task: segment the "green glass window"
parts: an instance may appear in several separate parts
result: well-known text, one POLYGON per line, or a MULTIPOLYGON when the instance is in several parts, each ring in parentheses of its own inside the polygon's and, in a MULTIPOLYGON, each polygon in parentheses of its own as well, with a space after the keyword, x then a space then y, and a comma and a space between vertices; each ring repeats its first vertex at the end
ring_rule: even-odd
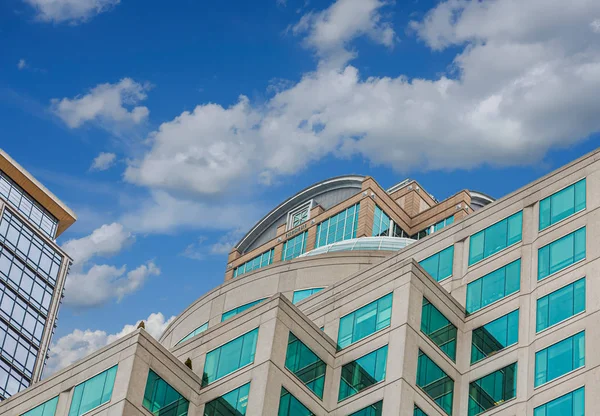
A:
POLYGON ((306 250, 306 239, 309 233, 306 231, 286 241, 283 246, 282 253, 282 261, 290 260, 295 258, 303 254, 306 250))
POLYGON ((221 322, 223 322, 227 320, 240 313, 241 313, 262 302, 267 299, 260 299, 243 305, 223 313, 222 315, 221 322))
POLYGON ((250 383, 248 383, 219 397, 205 404, 203 416, 244 416, 246 412, 250 387, 250 383))
POLYGON ((393 294, 391 293, 383 297, 362 307, 359 309, 341 318, 338 336, 338 348, 341 349, 370 335, 373 333, 389 326, 391 322, 391 315, 393 294))
POLYGON ((379 401, 379 402, 373 404, 356 412, 355 412, 348 416, 382 416, 383 401, 379 401))
POLYGON ((472 313, 492 303, 519 291, 520 287, 521 259, 519 259, 511 263, 484 276, 472 282, 467 285, 466 308, 468 313, 472 313))
POLYGON ((451 246, 419 262, 425 271, 438 282, 451 276, 453 271, 454 246, 451 246))
POLYGON ((454 380, 447 375, 438 365, 420 350, 419 351, 417 370, 417 386, 421 388, 446 414, 451 415, 452 411, 454 383, 454 380))
POLYGON ((585 259, 586 255, 586 228, 583 227, 543 247, 538 250, 538 280, 544 279, 550 275, 559 271, 581 260, 585 259))
POLYGON ((586 208, 586 179, 583 179, 578 182, 540 201, 539 208, 539 229, 540 231, 586 208))
POLYGON ((426 335, 451 359, 455 362, 456 351, 457 327, 454 325, 436 308, 424 297, 423 300, 421 322, 421 331, 426 335))
POLYGON ((454 216, 452 216, 440 221, 429 228, 427 229, 427 233, 428 235, 432 233, 436 232, 442 229, 446 226, 451 225, 454 221, 454 216))
POLYGON ((285 367, 293 373, 297 377, 312 391, 321 399, 323 398, 324 383, 325 379, 326 365, 318 356, 303 343, 292 333, 290 332, 288 341, 288 345, 286 355, 285 367))
POLYGON ((567 319, 585 310, 586 302, 586 282, 584 277, 537 300, 536 331, 538 332, 567 319))
POLYGON ((506 401, 516 397, 517 371, 517 362, 496 371, 470 383, 469 390, 469 401, 468 416, 474 416, 494 407, 502 404, 506 401))
POLYGON ((522 212, 518 212, 502 220, 483 230, 478 232, 470 237, 469 260, 469 265, 472 265, 512 245, 521 241, 522 237, 522 212))
POLYGON ((110 401, 114 385, 115 378, 117 371, 117 365, 93 377, 78 385, 74 388, 73 395, 69 412, 69 416, 80 416, 97 407, 110 401))
POLYGON ((534 409, 534 416, 585 416, 585 395, 584 388, 582 387, 578 389, 544 404, 534 409))
POLYGON ((186 399, 153 371, 149 370, 143 401, 143 406, 156 416, 186 416, 188 411, 189 401, 186 399))
POLYGON ((202 385, 205 386, 214 381, 234 372, 243 367, 252 363, 254 360, 258 335, 258 328, 249 332, 209 352, 206 356, 206 360, 203 374, 202 385))
POLYGON ((388 347, 386 345, 354 361, 347 363, 342 367, 340 387, 338 401, 341 401, 385 379, 388 347))
POLYGON ((235 268, 234 271, 233 278, 237 277, 243 274, 269 265, 273 263, 274 248, 254 258, 235 268))
POLYGON ((390 227, 392 222, 389 216, 380 208, 376 204, 374 215, 374 220, 373 225, 372 236, 389 236, 390 231, 390 227))
POLYGON ((307 289, 295 291, 293 295, 292 303, 295 304, 307 298, 316 293, 320 292, 324 288, 310 288, 312 289, 307 289))
POLYGON ((413 415, 416 416, 429 416, 417 406, 415 404, 414 408, 414 412, 413 415))
POLYGON ((51 399, 32 409, 21 415, 22 416, 54 416, 55 414, 58 401, 58 396, 51 399))
POLYGON ((359 211, 360 205, 356 203, 354 206, 350 207, 343 211, 318 224, 316 234, 316 248, 344 240, 355 238, 357 233, 359 211))
POLYGON ((297 399, 292 395, 286 389, 282 387, 279 406, 278 412, 278 416, 313 416, 313 413, 297 399))
POLYGON ((583 331, 537 352, 535 356, 535 387, 551 381, 569 372, 584 366, 585 364, 585 332, 583 331))
POLYGON ((207 330, 208 328, 208 322, 207 322, 202 325, 191 332, 183 338, 176 344, 178 344, 182 343, 207 330))
POLYGON ((474 329, 472 335, 472 340, 471 363, 472 364, 496 353, 518 342, 519 320, 519 311, 518 309, 508 314, 496 319, 481 327, 474 329))

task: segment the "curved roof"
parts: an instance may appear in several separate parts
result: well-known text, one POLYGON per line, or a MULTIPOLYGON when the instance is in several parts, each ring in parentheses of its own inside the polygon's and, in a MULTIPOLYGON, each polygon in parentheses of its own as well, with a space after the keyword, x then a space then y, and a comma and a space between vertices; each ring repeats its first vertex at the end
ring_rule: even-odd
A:
POLYGON ((469 192, 471 196, 471 204, 474 209, 481 208, 495 201, 495 198, 492 197, 484 193, 478 191, 470 190, 469 191, 469 192))
POLYGON ((396 237, 381 236, 377 237, 364 237, 345 240, 320 247, 303 254, 298 257, 304 257, 339 251, 397 251, 416 241, 415 239, 396 237))
POLYGON ((361 175, 346 175, 332 178, 319 182, 304 189, 297 193, 280 204, 261 219, 235 246, 241 253, 248 247, 264 232, 280 218, 294 208, 303 203, 317 196, 333 190, 346 188, 347 189, 361 189, 365 176, 361 175))

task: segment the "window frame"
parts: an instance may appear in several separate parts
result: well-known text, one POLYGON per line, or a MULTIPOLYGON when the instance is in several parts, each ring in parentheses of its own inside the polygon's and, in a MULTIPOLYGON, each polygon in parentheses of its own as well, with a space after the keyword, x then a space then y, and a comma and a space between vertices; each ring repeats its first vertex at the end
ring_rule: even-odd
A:
POLYGON ((533 360, 534 370, 533 374, 534 378, 534 391, 540 388, 565 377, 566 376, 582 369, 586 367, 587 363, 586 354, 587 354, 586 345, 586 330, 584 329, 566 337, 547 346, 539 350, 535 351, 533 360), (536 386, 537 370, 537 355, 541 352, 559 344, 567 340, 574 340, 572 339, 580 334, 583 334, 584 342, 584 346, 583 365, 572 369, 552 379, 548 380, 547 374, 547 370, 548 358, 546 353, 546 381, 536 386))
POLYGON ((356 308, 345 314, 338 319, 338 331, 336 343, 338 351, 340 351, 348 347, 369 337, 386 329, 391 327, 392 321, 391 323, 393 313, 394 297, 394 289, 384 295, 377 298, 377 299, 369 301, 356 308), (359 310, 370 304, 378 301, 384 298, 390 294, 392 299, 392 304, 390 314, 390 325, 387 326, 375 331, 372 333, 356 341, 352 342, 344 347, 340 349, 339 342, 339 335, 341 324, 340 324, 342 319, 347 316, 354 313, 359 310))
POLYGON ((575 280, 565 284, 549 293, 536 299, 536 335, 543 333, 549 329, 561 324, 586 312, 587 308, 587 276, 584 276, 575 280), (585 282, 585 297, 584 295, 585 306, 583 310, 572 315, 544 328, 544 329, 538 331, 537 328, 538 308, 538 304, 539 300, 543 298, 548 297, 552 294, 561 290, 582 280, 586 281, 585 282))
MULTIPOLYGON (((509 249, 521 243, 523 239, 523 209, 521 209, 482 229, 472 234, 468 237, 469 245, 469 249, 467 255, 467 270, 475 265, 479 264, 487 259, 490 259, 497 255, 497 254, 509 249), (501 249, 473 263, 470 262, 471 257, 472 237, 494 226, 503 221, 507 220, 518 213, 521 213, 521 236, 520 240, 509 245, 508 245, 501 249)), ((508 236, 508 221, 507 223, 507 238, 508 236)), ((485 251, 485 244, 484 246, 484 253, 485 251)), ((484 243, 485 241, 485 235, 484 237, 484 243)))
POLYGON ((543 198, 538 201, 538 234, 542 234, 554 226, 561 223, 566 220, 571 218, 576 215, 587 210, 587 175, 555 191, 551 194, 543 198), (585 181, 586 183, 585 187, 586 205, 583 209, 574 212, 566 217, 563 218, 558 221, 551 223, 544 228, 540 228, 541 214, 541 204, 544 200, 548 199, 562 191, 570 187, 575 185, 581 181, 585 181))
POLYGON ((317 287, 312 287, 301 289, 293 290, 292 293, 292 298, 291 300, 294 305, 297 303, 294 303, 294 296, 296 292, 300 292, 309 290, 320 289, 322 289, 317 292, 313 293, 307 297, 297 302, 298 303, 318 293, 326 288, 325 286, 321 287, 319 286, 315 286, 317 287))
MULTIPOLYGON (((512 313, 517 312, 518 316, 517 335, 517 340, 513 343, 506 346, 499 350, 494 353, 473 362, 470 362, 470 366, 473 366, 477 364, 482 362, 488 358, 504 352, 513 347, 519 343, 519 333, 521 316, 520 311, 520 306, 486 323, 471 330, 471 352, 474 347, 473 342, 473 335, 474 331, 487 325, 506 317, 512 313)), ((472 358, 472 351, 471 356, 472 358)))
MULTIPOLYGON (((504 300, 512 296, 521 291, 521 278, 522 276, 521 271, 522 261, 522 257, 518 258, 494 270, 467 283, 467 286, 465 302, 465 309, 467 310, 467 316, 471 316, 488 307, 504 300), (506 294, 502 297, 492 302, 487 304, 472 312, 469 312, 466 308, 468 304, 468 286, 473 283, 486 277, 493 273, 514 263, 518 261, 520 262, 519 273, 519 289, 509 294, 506 294)), ((506 286, 506 280, 505 282, 505 288, 506 286)))
MULTIPOLYGON (((71 408, 73 401, 75 390, 78 386, 87 382, 93 378, 101 374, 110 370, 115 367, 117 368, 115 375, 115 381, 112 383, 116 383, 116 378, 118 374, 118 370, 119 364, 117 363, 103 370, 98 372, 75 385, 70 389, 69 396, 69 403, 68 410, 65 416, 70 416, 71 408)), ((112 394, 114 391, 114 384, 113 385, 113 392, 111 392, 111 396, 109 400, 96 406, 93 408, 79 415, 79 416, 83 416, 91 412, 112 401, 112 394)))
MULTIPOLYGON (((454 267, 455 249, 455 244, 451 244, 431 255, 425 258, 418 262, 421 267, 425 270, 425 268, 420 264, 423 262, 437 255, 439 256, 441 253, 450 248, 452 248, 452 272, 450 275, 443 278, 439 280, 432 276, 426 271, 429 276, 435 281, 439 283, 452 278, 454 274, 454 267)), ((439 259, 438 261, 438 273, 439 271, 439 259)))
MULTIPOLYGON (((543 281, 574 266, 575 265, 587 260, 587 239, 588 235, 587 230, 587 222, 586 224, 556 238, 541 246, 537 250, 537 267, 536 276, 537 282, 543 281), (585 255, 583 258, 549 274, 542 278, 539 277, 540 267, 539 257, 541 250, 562 239, 574 234, 583 229, 585 229, 585 255)), ((575 243, 575 239, 573 242, 575 243)))

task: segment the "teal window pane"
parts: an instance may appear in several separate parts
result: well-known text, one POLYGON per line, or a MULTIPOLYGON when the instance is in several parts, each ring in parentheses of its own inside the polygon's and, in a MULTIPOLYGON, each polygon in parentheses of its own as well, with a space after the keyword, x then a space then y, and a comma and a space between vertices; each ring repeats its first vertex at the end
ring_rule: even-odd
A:
POLYGON ((80 416, 89 411, 109 401, 112 395, 117 368, 117 366, 115 366, 101 373, 78 385, 74 388, 73 397, 69 412, 69 416, 80 416))
POLYGON ((293 296, 292 303, 295 304, 323 290, 323 288, 312 288, 310 289, 306 289, 302 290, 294 291, 293 296))
POLYGON ((191 332, 183 338, 177 343, 177 345, 186 341, 194 337, 195 336, 200 334, 208 329, 208 322, 207 322, 202 325, 191 332))
POLYGON ((342 367, 340 387, 338 401, 341 401, 385 379, 388 347, 387 345, 347 364, 342 367))
POLYGON ((418 387, 422 389, 446 414, 451 415, 452 413, 454 382, 438 365, 420 350, 419 351, 417 370, 417 378, 416 382, 418 387))
POLYGON ((250 260, 235 268, 233 276, 234 278, 239 276, 243 274, 269 265, 273 263, 274 248, 250 260))
POLYGON ((316 242, 315 247, 319 247, 325 245, 348 239, 355 238, 357 229, 360 204, 355 204, 355 205, 341 212, 318 224, 317 229, 316 242))
POLYGON ((207 403, 205 406, 203 416, 244 416, 246 412, 250 387, 250 383, 248 383, 215 399, 207 403))
POLYGON ((278 416, 313 416, 313 413, 297 399, 292 395, 284 388, 282 387, 278 412, 278 416))
POLYGON ((267 299, 260 299, 243 305, 223 313, 222 315, 221 322, 223 322, 227 320, 240 313, 241 313, 262 302, 267 299))
POLYGON ((519 311, 518 309, 472 331, 472 339, 471 364, 490 356, 518 342, 519 320, 519 311))
POLYGON ((292 333, 290 332, 288 341, 288 345, 286 355, 285 367, 293 373, 297 377, 316 395, 321 399, 323 398, 324 385, 326 368, 326 364, 311 350, 292 333))
POLYGON ((440 281, 451 276, 453 271, 454 246, 451 246, 425 259, 419 263, 427 273, 437 281, 440 281))
POLYGON ((583 331, 573 336, 565 339, 544 349, 537 352, 535 358, 535 387, 537 387, 585 365, 585 332, 583 331))
POLYGON ((494 302, 510 295, 520 290, 520 280, 521 260, 519 259, 511 263, 484 276, 472 282, 467 285, 467 293, 466 308, 468 313, 472 313, 494 302))
POLYGON ((537 300, 536 331, 538 332, 567 319, 585 310, 585 289, 586 283, 584 277, 537 300))
POLYGON ((282 253, 282 261, 290 260, 295 258, 303 254, 306 250, 306 239, 309 232, 304 232, 286 241, 283 246, 282 253))
POLYGON ((496 371, 470 383, 469 388, 469 399, 468 416, 474 416, 494 407, 502 404, 506 401, 516 397, 517 377, 517 362, 496 371))
POLYGON ((415 404, 414 409, 414 411, 413 416, 429 416, 417 406, 415 404))
POLYGON ((258 335, 258 328, 255 329, 211 351, 207 354, 203 374, 202 385, 205 386, 247 365, 251 364, 254 360, 258 335))
POLYGON ((186 416, 188 411, 189 401, 180 394, 171 386, 167 383, 152 370, 149 370, 143 401, 143 406, 156 416, 186 416))
POLYGON ((585 416, 585 395, 584 386, 578 389, 557 398, 534 409, 534 416, 585 416))
POLYGON ((421 322, 421 331, 426 335, 451 359, 455 362, 456 353, 457 327, 450 322, 443 314, 424 297, 423 300, 421 322))
POLYGON ((539 229, 542 230, 586 208, 586 179, 582 180, 540 201, 540 214, 539 229))
POLYGON ((584 227, 542 247, 538 251, 538 280, 544 279, 550 275, 559 271, 585 258, 586 254, 586 228, 584 227))
POLYGON ((55 414, 58 401, 58 396, 57 396, 32 409, 21 415, 22 416, 54 416, 55 414))
POLYGON ((379 402, 373 404, 356 412, 355 412, 348 416, 381 416, 382 414, 383 405, 383 401, 379 401, 379 402))
POLYGON ((475 234, 470 237, 469 260, 469 265, 472 265, 502 250, 511 245, 521 241, 522 235, 522 212, 518 212, 505 219, 500 221, 481 231, 475 234))
POLYGON ((388 236, 390 233, 390 228, 391 220, 389 216, 384 212, 376 204, 374 215, 374 220, 373 225, 372 236, 388 236))
POLYGON ((340 326, 338 334, 338 348, 341 349, 380 330, 389 326, 391 322, 391 314, 393 294, 391 293, 383 297, 362 307, 359 309, 345 316, 340 319, 340 326))

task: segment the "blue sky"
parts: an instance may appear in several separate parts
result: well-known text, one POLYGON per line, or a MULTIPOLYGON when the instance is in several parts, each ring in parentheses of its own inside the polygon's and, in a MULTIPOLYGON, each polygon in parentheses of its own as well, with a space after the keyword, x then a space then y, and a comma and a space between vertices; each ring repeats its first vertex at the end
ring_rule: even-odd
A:
POLYGON ((142 319, 146 319, 157 336, 171 317, 223 280, 228 247, 273 206, 305 186, 334 175, 355 173, 373 176, 385 188, 411 176, 440 200, 464 188, 502 196, 597 147, 600 127, 600 4, 577 0, 568 11, 558 2, 543 0, 447 1, 318 0, 201 1, 61 0, 8 0, 0 3, 0 145, 78 213, 79 221, 57 241, 76 257, 53 346, 49 372, 65 365, 114 339, 142 319))

